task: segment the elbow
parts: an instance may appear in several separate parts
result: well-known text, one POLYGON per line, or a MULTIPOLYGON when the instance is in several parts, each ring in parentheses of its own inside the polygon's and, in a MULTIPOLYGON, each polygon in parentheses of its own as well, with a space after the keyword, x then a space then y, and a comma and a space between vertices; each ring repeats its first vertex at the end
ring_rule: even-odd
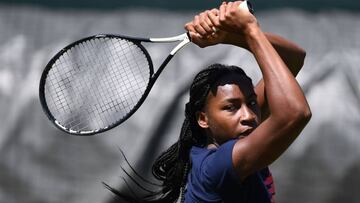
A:
POLYGON ((299 53, 301 60, 302 58, 303 62, 306 56, 306 51, 304 49, 300 49, 299 53))
POLYGON ((299 119, 302 123, 307 124, 310 120, 312 116, 312 112, 311 112, 310 108, 307 108, 306 110, 302 112, 300 117, 299 119))
POLYGON ((304 64, 305 59, 306 55, 306 51, 304 50, 302 50, 301 54, 300 52, 300 57, 303 64, 304 64))
POLYGON ((310 120, 312 116, 312 113, 310 107, 309 107, 306 102, 305 104, 288 106, 287 110, 282 112, 278 114, 273 114, 277 119, 279 123, 283 123, 280 125, 287 126, 289 125, 294 126, 305 126, 310 120))
POLYGON ((312 113, 310 108, 307 104, 305 105, 296 109, 293 114, 292 119, 294 122, 304 126, 309 122, 312 116, 312 113))
POLYGON ((310 107, 306 107, 308 108, 304 111, 304 117, 306 121, 307 119, 307 122, 310 121, 311 117, 312 117, 312 113, 310 107))
POLYGON ((297 64, 298 62, 297 66, 300 68, 303 67, 306 55, 306 51, 303 49, 299 49, 297 59, 297 64))

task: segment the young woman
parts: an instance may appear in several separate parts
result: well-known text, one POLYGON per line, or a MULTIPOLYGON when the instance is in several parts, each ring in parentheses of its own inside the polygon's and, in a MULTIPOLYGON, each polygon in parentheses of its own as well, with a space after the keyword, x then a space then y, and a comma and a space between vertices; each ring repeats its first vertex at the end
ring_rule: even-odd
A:
POLYGON ((274 202, 274 187, 271 175, 267 166, 273 162, 285 151, 301 132, 311 117, 311 112, 303 93, 294 76, 301 69, 305 55, 304 51, 296 45, 278 36, 264 33, 261 29, 255 17, 247 11, 238 9, 240 2, 230 2, 221 4, 219 9, 204 12, 196 16, 192 22, 187 23, 185 27, 190 33, 193 42, 201 47, 223 43, 235 45, 249 50, 254 56, 264 77, 254 88, 250 79, 240 67, 217 64, 212 65, 197 74, 190 88, 190 97, 185 109, 185 117, 179 140, 163 153, 155 162, 153 166, 153 175, 163 183, 160 192, 152 193, 142 199, 137 199, 112 190, 125 200, 140 202, 176 202, 181 195, 181 202, 191 203, 196 202, 274 202))

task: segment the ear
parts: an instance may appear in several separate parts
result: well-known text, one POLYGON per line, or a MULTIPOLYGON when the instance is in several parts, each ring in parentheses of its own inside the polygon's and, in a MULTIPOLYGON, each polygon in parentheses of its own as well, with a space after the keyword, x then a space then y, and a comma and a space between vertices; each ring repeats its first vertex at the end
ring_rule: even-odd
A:
POLYGON ((208 123, 208 119, 206 113, 202 111, 198 111, 197 110, 196 115, 197 122, 200 127, 205 129, 209 127, 208 123))

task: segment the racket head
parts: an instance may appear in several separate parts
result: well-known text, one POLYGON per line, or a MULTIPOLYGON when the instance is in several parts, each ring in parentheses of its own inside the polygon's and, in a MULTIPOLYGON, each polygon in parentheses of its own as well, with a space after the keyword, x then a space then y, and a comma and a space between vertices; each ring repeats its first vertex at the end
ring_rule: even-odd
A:
POLYGON ((65 132, 75 135, 92 135, 106 131, 120 124, 130 117, 140 106, 143 102, 151 89, 151 78, 154 72, 151 57, 141 42, 150 40, 143 38, 135 38, 126 36, 106 34, 101 34, 84 38, 70 44, 58 52, 48 63, 45 67, 40 80, 39 91, 40 102, 45 113, 49 119, 56 127, 65 132))

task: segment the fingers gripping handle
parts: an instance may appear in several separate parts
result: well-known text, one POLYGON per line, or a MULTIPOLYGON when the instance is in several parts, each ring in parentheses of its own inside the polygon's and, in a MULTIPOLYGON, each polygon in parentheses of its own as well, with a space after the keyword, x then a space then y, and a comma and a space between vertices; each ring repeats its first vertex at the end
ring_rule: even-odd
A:
MULTIPOLYGON (((245 0, 246 1, 242 1, 238 7, 240 9, 244 9, 251 13, 252 14, 254 14, 254 10, 252 5, 249 1, 245 0)), ((212 28, 214 32, 212 33, 215 34, 218 30, 217 28, 213 27, 212 28)))

